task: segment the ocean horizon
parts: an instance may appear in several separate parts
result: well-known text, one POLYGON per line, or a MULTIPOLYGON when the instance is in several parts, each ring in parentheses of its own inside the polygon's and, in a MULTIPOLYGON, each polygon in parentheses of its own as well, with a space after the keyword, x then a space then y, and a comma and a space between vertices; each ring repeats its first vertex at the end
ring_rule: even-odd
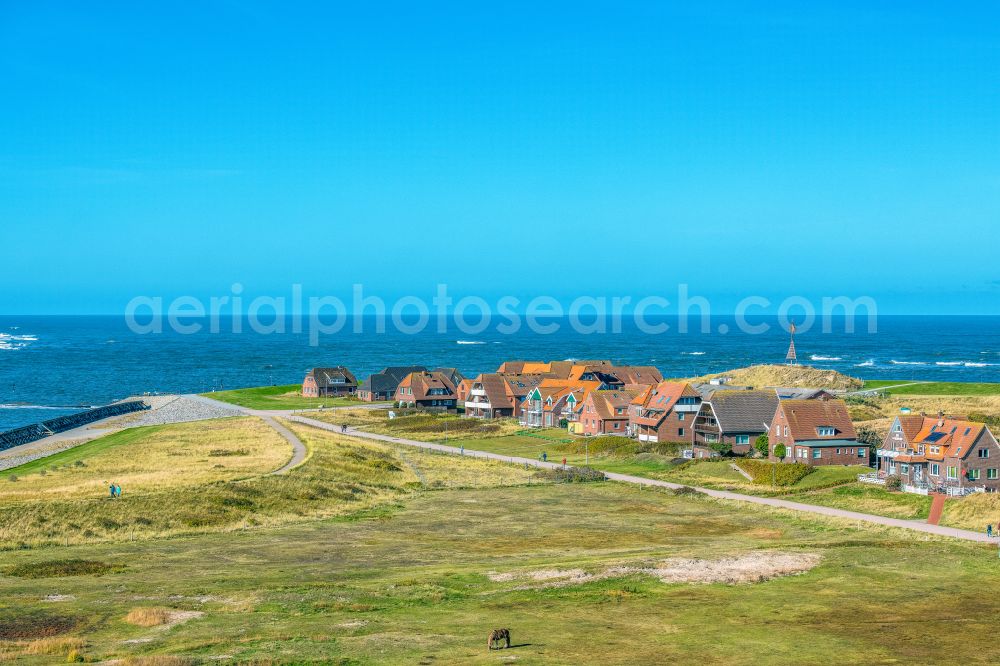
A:
MULTIPOLYGON (((649 317, 650 323, 668 323, 670 330, 656 334, 642 332, 627 320, 620 333, 578 333, 562 318, 546 318, 560 325, 556 333, 540 334, 523 328, 515 334, 500 333, 495 325, 475 335, 460 332, 452 319, 443 333, 432 326, 417 334, 406 334, 387 326, 384 333, 376 333, 373 316, 363 317, 357 334, 353 318, 339 333, 323 336, 311 347, 308 332, 256 333, 243 324, 241 333, 226 330, 185 334, 173 332, 138 334, 131 331, 122 316, 107 315, 0 315, 0 431, 134 395, 149 393, 193 393, 263 385, 300 383, 306 371, 315 366, 348 365, 360 378, 389 365, 454 366, 467 376, 495 370, 502 361, 513 359, 557 360, 607 358, 617 362, 657 366, 666 377, 690 377, 761 363, 784 363, 789 336, 775 318, 759 318, 771 328, 760 334, 741 333, 731 315, 713 315, 706 333, 698 316, 687 319, 688 333, 679 332, 676 319, 649 317)), ((844 317, 833 318, 829 333, 818 325, 795 334, 799 362, 863 378, 971 382, 1000 382, 1000 315, 880 315, 873 333, 860 319, 849 334, 844 317)))

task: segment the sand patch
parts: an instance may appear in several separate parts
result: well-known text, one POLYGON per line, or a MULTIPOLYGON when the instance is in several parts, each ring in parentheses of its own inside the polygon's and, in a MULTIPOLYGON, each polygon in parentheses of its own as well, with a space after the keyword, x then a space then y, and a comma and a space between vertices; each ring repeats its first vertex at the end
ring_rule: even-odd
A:
POLYGON ((665 583, 707 584, 712 583, 741 584, 762 582, 779 577, 804 573, 819 564, 822 556, 812 553, 787 553, 767 551, 760 551, 737 556, 714 559, 688 558, 672 558, 650 566, 628 565, 613 566, 597 572, 587 572, 581 569, 550 569, 522 572, 487 573, 488 578, 495 582, 525 581, 542 585, 524 585, 517 589, 534 589, 579 584, 611 578, 638 574, 651 576, 665 583))
POLYGON ((55 594, 51 594, 46 596, 41 600, 44 602, 56 603, 61 602, 71 601, 75 599, 75 595, 55 594))

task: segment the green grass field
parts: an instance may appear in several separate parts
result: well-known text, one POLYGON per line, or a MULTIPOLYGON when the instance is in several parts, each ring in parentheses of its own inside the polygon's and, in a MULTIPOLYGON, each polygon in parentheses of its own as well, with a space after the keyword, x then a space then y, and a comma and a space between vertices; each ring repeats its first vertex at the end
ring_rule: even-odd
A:
POLYGON ((991 635, 1000 582, 995 548, 949 541, 926 541, 889 528, 864 530, 778 511, 605 483, 444 490, 412 494, 368 518, 335 518, 289 526, 132 543, 36 549, 5 554, 0 580, 0 653, 27 665, 64 661, 70 648, 92 661, 157 656, 148 664, 243 663, 276 664, 571 664, 702 663, 706 664, 983 663, 991 660, 982 640, 991 635), (745 584, 690 584, 684 576, 699 576, 697 562, 681 565, 681 582, 665 582, 638 570, 674 559, 756 555, 764 563, 779 553, 820 558, 819 565, 804 574, 745 584), (489 629, 509 626, 515 648, 488 653, 485 643, 489 629), (912 631, 930 617, 949 627, 946 632, 912 631), (134 617, 160 616, 165 625, 141 626, 134 617), (75 569, 97 573, 62 576, 75 569))
POLYGON ((280 386, 257 387, 214 392, 201 394, 209 398, 251 409, 266 410, 317 409, 322 406, 331 407, 358 405, 359 401, 349 398, 306 398, 301 395, 301 385, 284 385, 280 386))
POLYGON ((972 383, 950 382, 914 382, 910 383, 906 380, 865 380, 863 389, 876 389, 887 386, 895 386, 885 392, 890 395, 939 396, 1000 396, 1000 383, 972 383))

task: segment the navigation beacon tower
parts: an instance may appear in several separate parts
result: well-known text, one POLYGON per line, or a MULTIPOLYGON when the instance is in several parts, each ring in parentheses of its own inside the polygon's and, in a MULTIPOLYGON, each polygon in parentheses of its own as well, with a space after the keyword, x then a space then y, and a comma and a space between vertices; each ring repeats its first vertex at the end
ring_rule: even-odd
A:
POLYGON ((789 365, 797 365, 797 357, 795 348, 794 337, 796 330, 796 325, 792 322, 790 325, 790 342, 786 356, 786 360, 789 365))

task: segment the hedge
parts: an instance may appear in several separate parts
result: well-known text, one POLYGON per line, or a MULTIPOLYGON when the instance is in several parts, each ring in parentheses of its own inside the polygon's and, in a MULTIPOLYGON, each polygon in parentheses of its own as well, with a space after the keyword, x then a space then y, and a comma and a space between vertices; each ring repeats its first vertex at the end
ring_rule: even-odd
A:
POLYGON ((773 481, 776 486, 791 486, 798 482, 811 473, 815 471, 814 467, 801 463, 771 463, 763 460, 743 459, 737 463, 738 467, 751 476, 753 483, 763 485, 771 485, 773 481))

